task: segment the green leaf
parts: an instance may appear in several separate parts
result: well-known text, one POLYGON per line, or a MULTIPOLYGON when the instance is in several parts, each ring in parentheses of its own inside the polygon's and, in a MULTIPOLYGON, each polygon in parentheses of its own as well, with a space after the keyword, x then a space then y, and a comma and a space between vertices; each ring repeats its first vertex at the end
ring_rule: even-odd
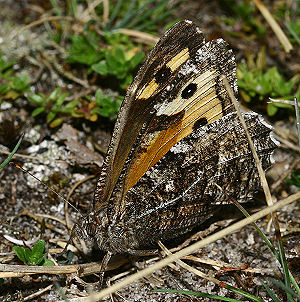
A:
POLYGON ((103 58, 103 53, 99 51, 99 53, 96 49, 96 48, 88 38, 83 35, 78 35, 80 36, 72 36, 70 37, 71 41, 71 46, 68 59, 66 60, 70 63, 79 63, 84 64, 90 66, 98 61, 103 58))
POLYGON ((48 259, 44 259, 44 262, 41 264, 44 266, 53 266, 56 264, 54 262, 48 259))
POLYGON ((39 239, 41 240, 38 240, 35 244, 32 249, 32 255, 33 255, 39 258, 39 257, 43 256, 43 255, 45 248, 45 241, 43 239, 39 239))
POLYGON ((122 64, 124 64, 126 61, 125 55, 123 51, 120 47, 117 47, 115 50, 114 56, 118 61, 119 62, 122 64))
POLYGON ((109 53, 106 53, 105 57, 107 65, 108 71, 112 74, 117 74, 117 70, 118 71, 121 69, 122 63, 121 61, 118 61, 118 58, 109 53))
POLYGON ((41 239, 36 242, 31 251, 31 253, 28 260, 28 264, 31 265, 37 265, 41 264, 41 263, 44 259, 44 253, 45 245, 45 241, 41 239))
POLYGON ((131 69, 133 69, 137 67, 142 61, 143 63, 144 57, 144 52, 140 52, 136 54, 131 58, 129 62, 131 69))
MULTIPOLYGON (((16 65, 16 61, 7 61, 9 62, 4 61, 0 56, 0 70, 1 73, 7 69, 11 68, 15 63, 16 65)), ((0 54, 1 57, 2 54, 0 54)))
POLYGON ((66 109, 74 109, 77 105, 79 102, 78 100, 75 100, 68 102, 65 106, 66 109))
POLYGON ((27 98, 29 102, 33 103, 37 105, 42 105, 46 104, 46 97, 43 95, 33 94, 29 94, 27 98))
POLYGON ((46 108, 44 107, 39 107, 35 109, 34 109, 31 114, 33 117, 38 115, 45 111, 46 108))
POLYGON ((24 76, 14 77, 12 79, 12 88, 16 90, 21 92, 25 92, 29 87, 29 79, 27 75, 22 75, 24 76))
POLYGON ((50 123, 50 127, 53 128, 57 127, 63 123, 64 119, 62 118, 58 118, 56 119, 50 123))
POLYGON ((48 113, 47 116, 47 122, 49 123, 50 122, 55 118, 56 114, 56 113, 52 111, 48 113))
POLYGON ((9 85, 7 84, 0 84, 0 94, 6 94, 10 89, 9 85))
POLYGON ((39 257, 36 255, 30 255, 28 261, 28 265, 32 266, 36 266, 41 264, 44 259, 44 256, 43 255, 39 257))
POLYGON ((65 100, 68 95, 68 93, 66 92, 62 94, 57 98, 56 104, 57 106, 61 106, 65 100))
POLYGON ((31 255, 31 250, 29 248, 25 247, 24 250, 25 255, 26 263, 28 262, 31 255))
POLYGON ((61 87, 57 87, 59 88, 54 89, 51 93, 48 98, 49 100, 54 101, 58 98, 60 93, 61 93, 61 87))
POLYGON ((19 259, 24 263, 28 262, 27 261, 26 255, 25 252, 25 248, 20 246, 13 246, 13 249, 19 259))
POLYGON ((278 109, 273 103, 268 103, 267 106, 267 113, 269 116, 273 116, 277 113, 278 109))
POLYGON ((95 94, 95 100, 97 105, 101 105, 101 104, 103 97, 103 93, 101 89, 100 88, 98 89, 97 90, 95 94))
POLYGON ((289 108, 289 109, 293 108, 293 106, 289 104, 282 103, 278 103, 276 102, 271 104, 273 104, 273 105, 279 108, 289 108))
POLYGON ((108 69, 107 65, 105 61, 100 61, 100 62, 91 66, 91 67, 93 70, 101 75, 107 75, 108 73, 108 69))

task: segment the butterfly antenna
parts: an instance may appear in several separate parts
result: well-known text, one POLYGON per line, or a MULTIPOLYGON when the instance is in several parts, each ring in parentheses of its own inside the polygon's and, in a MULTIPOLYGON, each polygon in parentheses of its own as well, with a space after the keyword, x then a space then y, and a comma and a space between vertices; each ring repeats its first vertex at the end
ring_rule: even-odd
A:
POLYGON ((60 194, 58 193, 53 189, 45 183, 39 179, 34 175, 27 170, 22 167, 16 163, 15 162, 11 162, 9 163, 13 165, 17 168, 21 170, 25 173, 27 173, 32 177, 43 185, 48 189, 55 194, 60 198, 67 203, 81 215, 82 215, 76 207, 74 206, 60 194))

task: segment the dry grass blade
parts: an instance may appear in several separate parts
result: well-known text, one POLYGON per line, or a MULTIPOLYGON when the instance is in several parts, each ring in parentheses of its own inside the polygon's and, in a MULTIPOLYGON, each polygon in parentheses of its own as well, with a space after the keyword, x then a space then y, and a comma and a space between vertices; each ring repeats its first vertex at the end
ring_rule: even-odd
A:
POLYGON ((261 181, 262 186, 265 194, 267 203, 269 206, 273 205, 272 197, 270 191, 265 175, 258 156, 255 147, 248 130, 238 104, 231 87, 226 77, 223 77, 223 80, 228 93, 236 110, 242 125, 246 133, 247 138, 254 158, 255 160, 258 171, 261 181))
POLYGON ((86 23, 91 20, 91 15, 94 14, 94 11, 97 6, 103 2, 103 0, 96 0, 91 3, 88 0, 88 8, 81 14, 81 18, 82 22, 86 23))
POLYGON ((158 42, 159 38, 158 38, 153 35, 143 32, 134 30, 126 29, 118 29, 116 31, 132 37, 136 38, 138 41, 151 46, 158 42))
MULTIPOLYGON (((183 268, 194 274, 199 276, 202 278, 212 282, 218 285, 220 285, 221 281, 202 272, 197 269, 196 269, 179 259, 175 262, 183 268)), ((172 254, 160 241, 158 243, 162 250, 169 256, 173 255, 172 254)))
MULTIPOLYGON (((79 275, 80 277, 90 275, 95 273, 99 273, 101 268, 101 261, 99 262, 94 262, 83 264, 66 265, 54 266, 38 266, 18 265, 14 265, 0 264, 0 278, 21 277, 25 275, 38 274, 48 274, 55 275, 70 274, 75 273, 79 275)), ((118 259, 114 261, 108 266, 107 270, 111 270, 116 268, 123 264, 127 261, 126 258, 122 258, 118 257, 118 259)))
POLYGON ((253 0, 253 1, 260 11, 261 13, 269 24, 272 29, 280 42, 284 48, 287 53, 291 51, 293 48, 291 44, 286 36, 282 30, 269 11, 266 7, 261 0, 253 0))
POLYGON ((53 286, 53 284, 52 284, 48 286, 47 287, 42 289, 37 292, 26 297, 24 297, 23 301, 28 301, 41 295, 46 292, 51 290, 53 286))

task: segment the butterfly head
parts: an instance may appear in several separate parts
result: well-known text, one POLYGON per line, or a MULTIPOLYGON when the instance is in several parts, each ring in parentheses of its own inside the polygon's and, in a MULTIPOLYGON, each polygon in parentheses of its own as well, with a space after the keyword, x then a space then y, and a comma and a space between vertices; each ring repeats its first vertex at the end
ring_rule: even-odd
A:
POLYGON ((106 228, 108 224, 108 221, 106 208, 104 208, 96 212, 94 211, 90 212, 88 215, 84 216, 81 217, 74 227, 74 233, 80 238, 86 241, 96 241, 99 247, 103 245, 104 236, 106 228))

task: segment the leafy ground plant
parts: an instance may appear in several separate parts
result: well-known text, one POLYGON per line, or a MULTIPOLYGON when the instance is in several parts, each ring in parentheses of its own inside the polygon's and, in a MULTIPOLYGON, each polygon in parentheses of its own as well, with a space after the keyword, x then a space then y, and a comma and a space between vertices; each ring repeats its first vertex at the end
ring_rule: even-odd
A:
POLYGON ((10 61, 4 60, 2 55, 0 52, 0 104, 3 98, 7 99, 11 99, 13 100, 20 96, 29 91, 30 84, 29 77, 25 74, 16 75, 16 71, 13 68, 17 61, 10 61))
POLYGON ((41 265, 42 266, 52 266, 54 265, 53 261, 50 260, 46 258, 44 254, 45 246, 45 241, 41 239, 35 243, 35 244, 32 249, 27 248, 29 247, 14 246, 13 249, 19 259, 24 263, 33 266, 41 265))
MULTIPOLYGON (((239 64, 237 71, 239 89, 244 101, 249 102, 256 97, 261 101, 267 101, 269 97, 291 100, 296 96, 299 100, 300 94, 300 86, 296 87, 299 81, 299 77, 297 76, 289 80, 286 80, 283 75, 280 74, 276 66, 266 69, 266 61, 264 48, 262 49, 256 58, 251 55, 248 58, 247 63, 243 63, 239 64)), ((267 103, 267 112, 270 117, 276 114, 279 108, 293 108, 291 105, 279 103, 267 103)))

